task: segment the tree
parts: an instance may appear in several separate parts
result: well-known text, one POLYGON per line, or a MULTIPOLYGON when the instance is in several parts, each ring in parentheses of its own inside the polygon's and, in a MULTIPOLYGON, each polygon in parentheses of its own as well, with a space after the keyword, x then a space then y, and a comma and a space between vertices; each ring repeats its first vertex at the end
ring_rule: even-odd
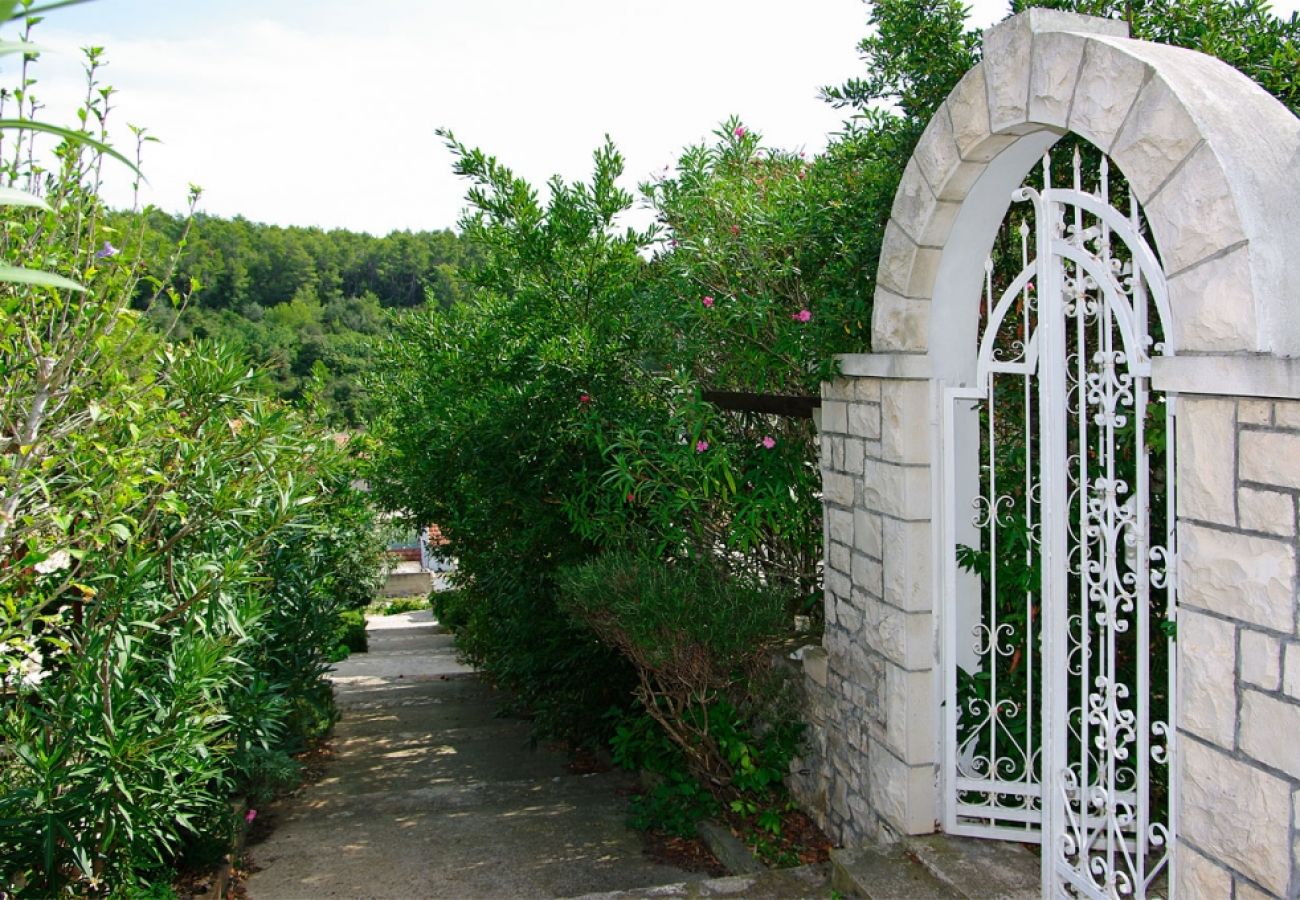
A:
POLYGON ((618 657, 557 611, 555 577, 561 566, 589 558, 595 548, 572 534, 562 502, 582 473, 600 466, 599 452, 582 434, 582 421, 596 408, 618 409, 626 400, 624 373, 633 348, 626 339, 645 265, 638 254, 648 236, 616 228, 616 218, 631 204, 631 196, 616 185, 623 161, 610 143, 597 150, 589 183, 551 182, 548 202, 498 161, 443 134, 456 159, 455 171, 469 180, 469 208, 461 222, 464 237, 480 254, 468 298, 448 310, 427 308, 404 320, 398 336, 385 347, 390 370, 381 373, 383 463, 376 467, 375 489, 393 510, 405 510, 417 524, 438 523, 458 561, 457 592, 439 597, 439 616, 457 630, 459 648, 491 678, 536 712, 538 731, 589 741, 607 708, 628 698, 629 674, 618 657))

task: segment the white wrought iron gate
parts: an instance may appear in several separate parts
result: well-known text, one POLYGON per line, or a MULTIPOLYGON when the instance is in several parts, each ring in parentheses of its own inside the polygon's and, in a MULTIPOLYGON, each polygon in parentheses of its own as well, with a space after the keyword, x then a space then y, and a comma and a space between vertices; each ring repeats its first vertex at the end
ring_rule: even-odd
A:
POLYGON ((1151 355, 1170 353, 1166 288, 1159 261, 1144 239, 1136 202, 1124 214, 1112 206, 1108 162, 1085 166, 1075 151, 1070 188, 1053 188, 1049 158, 1044 157, 1042 188, 1019 188, 1009 223, 1020 264, 1002 271, 987 263, 981 334, 974 386, 946 389, 943 401, 944 495, 945 828, 950 833, 1042 843, 1045 897, 1168 897, 1172 882, 1172 715, 1174 695, 1173 409, 1149 384, 1151 355))

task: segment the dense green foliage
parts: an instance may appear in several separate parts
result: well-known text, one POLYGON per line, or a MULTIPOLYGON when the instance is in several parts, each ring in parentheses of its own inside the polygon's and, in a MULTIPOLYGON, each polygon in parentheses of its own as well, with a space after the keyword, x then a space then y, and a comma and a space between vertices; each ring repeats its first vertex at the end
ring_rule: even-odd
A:
POLYGON ((766 741, 750 741, 744 727, 767 712, 759 702, 768 678, 768 656, 785 627, 785 599, 778 591, 727 574, 725 567, 710 559, 680 560, 666 566, 660 559, 623 552, 610 552, 561 575, 561 609, 593 629, 603 642, 618 648, 632 663, 638 675, 637 701, 683 755, 691 772, 729 799, 741 799, 755 788, 762 790, 781 780, 783 770, 761 765, 766 741))
POLYGON ((582 422, 594 406, 617 408, 625 403, 621 377, 630 348, 625 338, 643 265, 637 253, 642 237, 614 232, 611 221, 631 200, 614 182, 622 162, 610 147, 597 153, 591 185, 553 182, 547 204, 500 163, 450 140, 459 173, 471 180, 471 209, 463 222, 464 234, 482 253, 471 299, 445 313, 431 310, 414 316, 388 352, 398 364, 386 388, 385 459, 376 469, 376 492, 423 523, 438 523, 458 564, 459 591, 435 598, 438 616, 457 631, 460 651, 535 712, 541 731, 581 738, 591 734, 604 711, 629 693, 631 673, 618 657, 556 611, 554 577, 560 566, 585 559, 593 548, 571 532, 562 502, 583 471, 600 467, 600 452, 582 437, 582 422))
MULTIPOLYGON (((206 339, 240 350, 260 364, 263 390, 282 399, 301 400, 308 394, 315 411, 340 427, 363 427, 369 411, 364 384, 383 359, 377 337, 385 332, 390 319, 427 304, 449 309, 463 293, 460 271, 474 267, 465 242, 452 232, 395 232, 383 238, 346 231, 280 227, 200 215, 190 218, 152 211, 143 216, 144 279, 134 301, 177 340, 206 339), (169 279, 192 294, 183 309, 153 302, 144 288, 174 270, 169 279), (171 249, 181 245, 178 257, 171 249)), ((112 218, 115 224, 142 221, 124 214, 112 218)))
POLYGON ((352 653, 366 652, 368 648, 368 640, 364 611, 352 609, 344 609, 339 613, 335 644, 330 656, 335 659, 343 658, 352 653))
MULTIPOLYGON (((236 352, 208 343, 172 345, 131 304, 140 296, 147 229, 142 218, 108 214, 96 196, 104 154, 85 140, 68 140, 51 150, 55 165, 40 171, 27 151, 39 132, 22 128, 6 133, 2 179, 43 197, 48 206, 13 209, 0 236, 0 259, 80 282, 85 291, 10 282, 0 285, 0 885, 20 897, 131 891, 133 886, 169 878, 170 868, 188 849, 207 845, 219 853, 231 832, 229 797, 240 792, 260 803, 297 773, 292 755, 327 730, 333 718, 332 696, 323 680, 342 608, 367 601, 379 568, 374 515, 355 488, 358 447, 342 446, 307 417, 261 393, 256 372, 236 352)), ((99 51, 91 50, 88 101, 78 121, 100 137, 112 90, 97 84, 99 51)), ((183 307, 185 297, 157 285, 150 301, 183 307)), ((17 103, 35 109, 25 68, 17 103)))

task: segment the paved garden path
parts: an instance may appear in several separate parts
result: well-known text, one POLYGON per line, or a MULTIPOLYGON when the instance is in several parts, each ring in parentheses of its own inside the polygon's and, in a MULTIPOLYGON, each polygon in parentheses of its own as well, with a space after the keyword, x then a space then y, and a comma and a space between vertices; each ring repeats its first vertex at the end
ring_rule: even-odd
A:
POLYGON ((333 754, 323 778, 275 809, 279 825, 265 841, 250 848, 257 870, 246 884, 252 900, 333 897, 547 897, 554 898, 680 882, 696 876, 644 858, 639 837, 624 826, 626 773, 572 775, 561 753, 529 746, 527 722, 496 716, 500 698, 469 669, 457 663, 451 636, 441 634, 427 612, 371 619, 370 651, 340 663, 333 677, 341 715, 333 737, 333 754))

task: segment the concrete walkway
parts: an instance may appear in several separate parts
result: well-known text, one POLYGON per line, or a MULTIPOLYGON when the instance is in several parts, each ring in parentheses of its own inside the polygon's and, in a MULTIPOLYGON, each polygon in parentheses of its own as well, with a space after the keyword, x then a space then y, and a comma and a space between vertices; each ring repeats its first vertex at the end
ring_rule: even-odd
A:
POLYGON ((323 778, 277 808, 279 825, 267 840, 250 848, 256 870, 246 885, 252 900, 334 897, 383 898, 553 898, 638 888, 699 878, 674 867, 655 864, 642 855, 640 837, 624 825, 629 776, 621 772, 581 776, 569 773, 561 753, 529 747, 527 722, 497 717, 499 697, 456 659, 451 636, 440 634, 428 611, 370 619, 370 651, 339 663, 333 677, 341 716, 333 737, 334 755, 323 778))

